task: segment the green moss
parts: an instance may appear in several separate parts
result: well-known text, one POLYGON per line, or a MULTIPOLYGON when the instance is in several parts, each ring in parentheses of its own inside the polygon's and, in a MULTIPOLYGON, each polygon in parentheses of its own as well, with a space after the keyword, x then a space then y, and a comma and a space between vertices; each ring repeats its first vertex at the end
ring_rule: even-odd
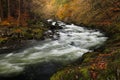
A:
POLYGON ((79 68, 81 67, 74 67, 72 68, 66 68, 62 70, 57 72, 57 73, 52 76, 50 80, 90 80, 90 78, 88 68, 90 67, 79 68))
POLYGON ((80 75, 80 71, 75 69, 69 68, 62 70, 57 72, 57 73, 52 76, 50 80, 78 80, 80 75))
POLYGON ((60 78, 64 73, 64 71, 60 71, 62 72, 57 72, 57 75, 53 75, 53 78, 52 76, 50 80, 62 80, 60 78))
POLYGON ((43 35, 43 30, 42 30, 38 28, 39 29, 33 29, 32 31, 33 35, 36 39, 40 39, 43 35))
POLYGON ((12 34, 11 38, 14 39, 19 39, 17 38, 22 39, 34 39, 32 38, 36 39, 39 39, 44 36, 43 35, 43 34, 45 30, 44 28, 36 27, 32 28, 34 27, 15 27, 17 28, 12 28, 10 33, 12 34))
POLYGON ((81 68, 80 71, 84 77, 84 78, 89 79, 89 72, 87 67, 83 67, 85 68, 81 68))
POLYGON ((9 38, 4 38, 0 37, 0 44, 5 43, 8 39, 9 38))
POLYGON ((90 61, 94 58, 91 58, 97 56, 97 53, 93 52, 90 53, 87 53, 82 56, 84 64, 85 63, 91 62, 90 61))

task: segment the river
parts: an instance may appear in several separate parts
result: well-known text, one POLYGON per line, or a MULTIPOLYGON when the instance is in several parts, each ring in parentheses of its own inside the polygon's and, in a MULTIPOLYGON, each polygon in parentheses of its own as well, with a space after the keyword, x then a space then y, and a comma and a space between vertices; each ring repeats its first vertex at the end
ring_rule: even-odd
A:
MULTIPOLYGON (((22 49, 24 50, 14 52, 7 54, 1 54, 0 57, 0 80, 10 80, 9 78, 15 77, 14 80, 18 80, 18 78, 14 76, 16 76, 22 75, 22 78, 20 77, 21 80, 49 80, 49 78, 48 78, 51 74, 55 72, 55 70, 59 68, 62 64, 64 66, 70 63, 75 61, 81 57, 84 53, 90 52, 99 47, 106 41, 107 37, 104 36, 104 34, 97 30, 92 30, 72 24, 67 24, 63 22, 59 21, 53 22, 55 21, 49 20, 47 21, 53 25, 57 24, 56 23, 60 26, 64 28, 62 29, 56 30, 57 35, 53 35, 54 39, 47 39, 43 41, 36 41, 37 44, 28 48, 22 49)), ((51 32, 49 29, 48 33, 51 32)))

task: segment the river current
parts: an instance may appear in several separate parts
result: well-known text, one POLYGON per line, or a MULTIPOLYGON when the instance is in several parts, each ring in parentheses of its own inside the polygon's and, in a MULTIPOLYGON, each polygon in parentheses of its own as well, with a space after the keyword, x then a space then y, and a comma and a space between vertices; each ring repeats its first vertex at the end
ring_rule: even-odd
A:
MULTIPOLYGON (((90 52, 99 47, 106 41, 107 37, 104 36, 104 34, 97 30, 85 29, 87 28, 82 27, 72 24, 67 24, 63 22, 59 21, 48 20, 48 22, 52 24, 53 25, 57 24, 63 28, 63 29, 56 30, 57 35, 53 35, 54 39, 47 39, 43 41, 36 41, 37 44, 28 48, 22 50, 16 53, 17 52, 13 52, 8 54, 1 54, 0 57, 0 75, 7 75, 20 73, 24 71, 26 66, 37 64, 41 64, 45 62, 50 62, 54 61, 63 65, 63 64, 65 65, 78 59, 85 53, 90 52)), ((48 32, 50 32, 49 30, 48 32)))

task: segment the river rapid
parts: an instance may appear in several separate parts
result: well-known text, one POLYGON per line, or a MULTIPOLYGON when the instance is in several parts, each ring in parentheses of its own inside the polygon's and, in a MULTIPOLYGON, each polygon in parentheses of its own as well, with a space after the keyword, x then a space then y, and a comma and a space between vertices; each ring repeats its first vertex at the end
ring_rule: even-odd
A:
MULTIPOLYGON (((37 64, 41 64, 43 66, 36 67, 39 68, 39 73, 42 74, 42 73, 45 74, 49 73, 49 70, 51 73, 54 68, 58 68, 58 66, 56 63, 57 63, 60 65, 66 65, 72 62, 73 62, 78 59, 85 53, 93 51, 95 49, 100 47, 107 39, 108 38, 104 36, 104 34, 97 30, 85 29, 87 28, 82 27, 72 24, 67 24, 63 22, 59 21, 54 21, 50 19, 50 20, 47 21, 53 25, 53 26, 57 24, 58 25, 62 27, 63 29, 56 30, 56 33, 58 34, 53 35, 53 39, 47 39, 43 41, 36 41, 36 43, 38 43, 33 46, 28 47, 30 48, 26 48, 20 51, 14 52, 7 54, 0 54, 0 76, 13 76, 18 75, 26 70, 26 67, 28 67, 32 65, 33 66, 37 64), (48 64, 46 63, 52 63, 54 64, 48 64), (50 67, 51 65, 53 67, 50 67), (54 63, 52 62, 56 62, 54 63), (48 65, 49 67, 47 67, 48 65), (45 63, 47 64, 44 64, 45 63)), ((39 78, 38 80, 48 80, 48 78, 44 78, 40 77, 39 78)), ((45 33, 47 33, 51 32, 49 29, 49 31, 45 33)), ((35 69, 36 68, 32 69, 35 70, 35 69)), ((29 77, 28 73, 27 74, 29 77)), ((43 76, 46 77, 48 76, 43 76)), ((38 79, 33 79, 36 80, 38 79)))

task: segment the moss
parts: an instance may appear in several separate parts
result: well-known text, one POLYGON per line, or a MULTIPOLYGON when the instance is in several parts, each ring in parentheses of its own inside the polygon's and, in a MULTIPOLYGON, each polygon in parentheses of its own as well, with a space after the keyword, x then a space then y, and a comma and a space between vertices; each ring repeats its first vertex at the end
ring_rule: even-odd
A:
POLYGON ((90 52, 90 53, 85 54, 82 56, 84 64, 85 63, 89 62, 94 58, 91 58, 97 56, 98 53, 94 52, 90 52))
POLYGON ((40 39, 43 35, 43 30, 39 29, 33 29, 32 32, 33 32, 33 36, 37 39, 40 39))
POLYGON ((85 79, 89 79, 90 75, 89 77, 89 72, 87 67, 83 67, 85 68, 81 68, 80 71, 84 77, 85 79))
POLYGON ((90 80, 89 69, 89 67, 86 67, 82 68, 78 66, 79 67, 69 67, 57 72, 57 73, 53 75, 50 79, 51 80, 90 80))
POLYGON ((52 76, 50 80, 79 80, 80 72, 78 69, 66 68, 66 69, 59 71, 55 74, 54 73, 53 78, 52 76))
POLYGON ((4 38, 0 37, 0 44, 1 44, 5 43, 8 39, 9 38, 4 38))
POLYGON ((53 78, 52 76, 50 80, 62 80, 61 77, 64 73, 64 71, 60 71, 62 72, 57 72, 57 76, 55 75, 53 75, 53 78))

